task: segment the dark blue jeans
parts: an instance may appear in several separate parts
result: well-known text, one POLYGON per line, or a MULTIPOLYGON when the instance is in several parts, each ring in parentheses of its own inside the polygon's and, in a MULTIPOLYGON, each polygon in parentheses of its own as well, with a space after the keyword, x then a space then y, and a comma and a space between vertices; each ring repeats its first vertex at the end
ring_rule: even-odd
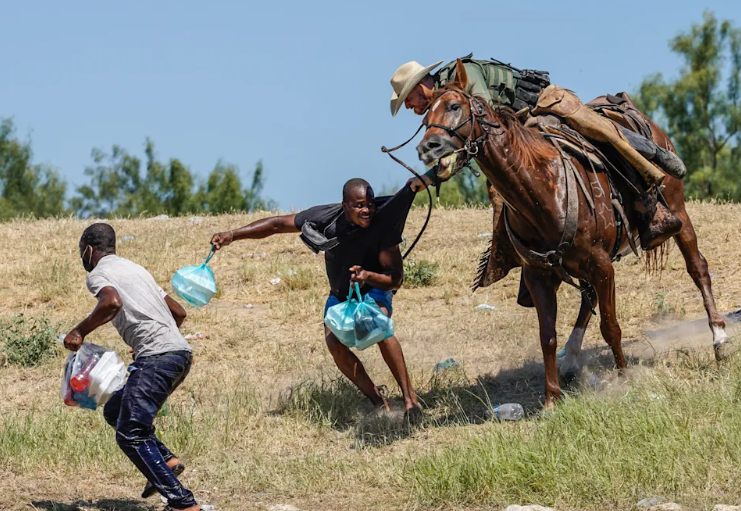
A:
POLYGON ((186 377, 190 369, 192 358, 191 353, 186 351, 176 351, 152 356, 137 358, 131 367, 132 371, 125 386, 111 397, 104 407, 104 416, 107 422, 116 429, 116 440, 120 448, 142 473, 169 502, 169 506, 176 509, 183 509, 197 505, 192 493, 183 487, 166 463, 175 455, 155 436, 154 418, 168 397, 186 377))

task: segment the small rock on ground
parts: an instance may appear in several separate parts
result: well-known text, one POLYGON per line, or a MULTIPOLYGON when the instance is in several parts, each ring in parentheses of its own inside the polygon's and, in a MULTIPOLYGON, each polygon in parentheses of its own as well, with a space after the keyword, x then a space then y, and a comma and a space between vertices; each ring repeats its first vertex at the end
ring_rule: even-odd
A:
POLYGON ((300 509, 292 505, 286 504, 277 504, 272 506, 271 506, 268 511, 301 511, 300 509))
POLYGON ((636 505, 636 507, 643 508, 647 509, 661 504, 666 502, 666 498, 659 496, 654 496, 656 497, 645 498, 639 501, 636 505))
POLYGON ((682 507, 678 504, 674 503, 664 503, 650 507, 648 511, 682 511, 682 507))
POLYGON ((530 505, 524 506, 514 505, 510 505, 503 511, 554 511, 554 509, 549 507, 545 507, 538 505, 530 505))
POLYGON ((725 505, 719 504, 714 506, 712 511, 741 511, 741 506, 733 505, 725 505))

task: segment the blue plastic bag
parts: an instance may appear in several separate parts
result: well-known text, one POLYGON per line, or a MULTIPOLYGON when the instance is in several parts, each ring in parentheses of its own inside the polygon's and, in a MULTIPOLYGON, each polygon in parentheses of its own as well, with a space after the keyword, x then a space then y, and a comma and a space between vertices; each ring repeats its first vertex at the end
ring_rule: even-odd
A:
POLYGON ((172 278, 171 283, 173 288, 177 295, 194 307, 201 307, 209 303, 209 302, 217 292, 215 278, 212 270, 208 267, 208 263, 216 252, 213 246, 205 262, 200 265, 184 267, 176 272, 172 278))
POLYGON ((354 330, 354 313, 360 302, 354 298, 353 293, 352 287, 346 301, 335 305, 329 308, 324 319, 325 324, 341 343, 350 348, 355 347, 356 341, 354 330))
POLYGON ((325 317, 325 324, 344 346, 363 350, 394 335, 394 327, 393 320, 384 314, 373 298, 368 295, 362 298, 358 284, 352 286, 346 301, 329 308, 325 317), (353 290, 357 294, 358 300, 353 295, 353 290))

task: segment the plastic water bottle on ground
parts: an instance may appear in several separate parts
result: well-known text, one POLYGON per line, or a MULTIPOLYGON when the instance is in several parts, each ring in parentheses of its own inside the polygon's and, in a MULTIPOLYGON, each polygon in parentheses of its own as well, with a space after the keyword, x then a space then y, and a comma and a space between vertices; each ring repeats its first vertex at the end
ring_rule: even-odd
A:
POLYGON ((459 362, 453 358, 449 358, 444 361, 437 363, 434 367, 434 372, 439 373, 445 370, 450 369, 456 369, 460 367, 460 362, 459 362))
POLYGON ((496 310, 496 307, 492 305, 486 304, 481 304, 474 307, 474 308, 478 310, 496 310))
POLYGON ((488 411, 488 415, 492 418, 502 421, 516 421, 522 419, 524 415, 524 409, 519 403, 507 403, 496 406, 491 410, 488 411))

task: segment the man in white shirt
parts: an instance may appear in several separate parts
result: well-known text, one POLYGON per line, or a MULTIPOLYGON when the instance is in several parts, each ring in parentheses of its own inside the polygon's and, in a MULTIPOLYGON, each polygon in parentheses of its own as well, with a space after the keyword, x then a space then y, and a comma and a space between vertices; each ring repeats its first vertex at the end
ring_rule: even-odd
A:
POLYGON ((181 485, 176 476, 184 469, 179 459, 155 436, 154 418, 167 398, 187 376, 192 362, 191 348, 178 329, 186 317, 185 310, 160 287, 146 269, 126 259, 117 256, 115 249, 115 232, 109 224, 97 223, 87 228, 80 239, 79 248, 83 265, 88 272, 87 287, 99 301, 92 313, 75 327, 65 338, 64 344, 67 349, 78 351, 85 337, 102 325, 111 322, 134 353, 134 359, 126 385, 112 396, 105 406, 104 415, 107 422, 116 429, 116 441, 123 451, 149 481, 142 495, 146 497, 158 492, 168 499, 168 509, 195 511, 199 508, 192 493, 181 485))

